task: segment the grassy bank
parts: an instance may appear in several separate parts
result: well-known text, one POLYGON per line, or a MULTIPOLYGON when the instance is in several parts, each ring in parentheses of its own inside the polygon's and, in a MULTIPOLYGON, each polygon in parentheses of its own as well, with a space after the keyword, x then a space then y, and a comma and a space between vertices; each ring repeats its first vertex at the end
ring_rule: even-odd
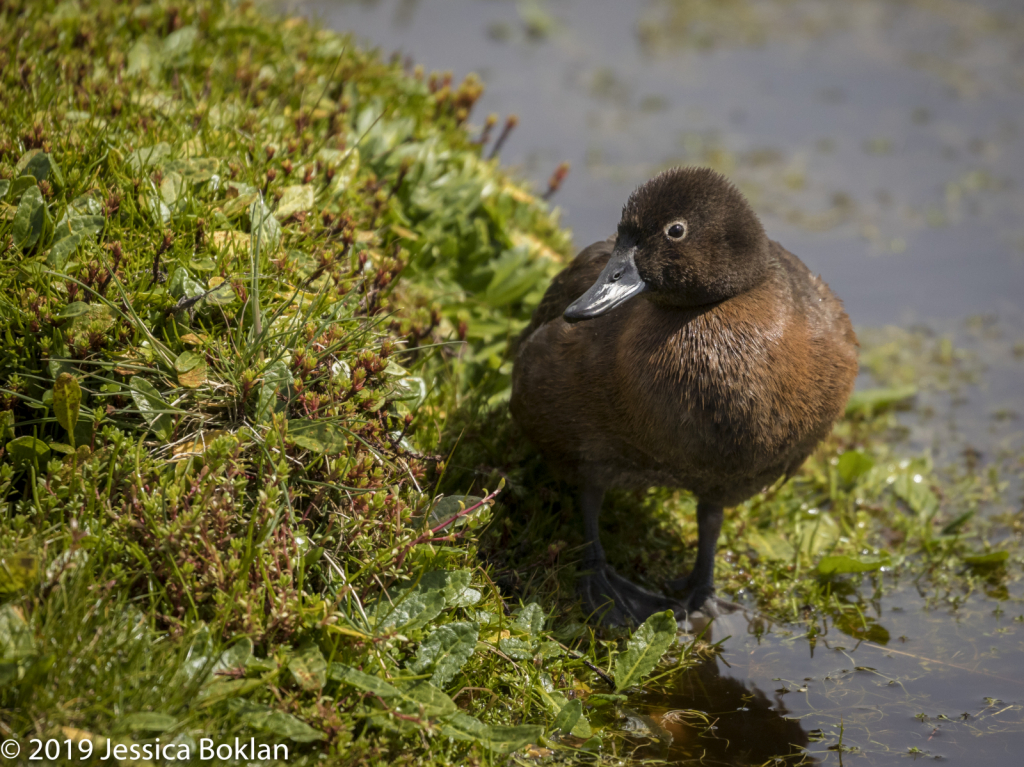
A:
MULTIPOLYGON (((570 490, 553 481, 508 420, 509 342, 521 328, 571 245, 548 206, 508 178, 468 120, 481 85, 410 73, 302 21, 270 18, 248 4, 26 2, 0 4, 0 327, 0 728, 4 737, 69 740, 75 758, 121 744, 198 749, 202 739, 287 744, 290 764, 328 754, 350 763, 502 761, 507 753, 615 755, 618 698, 652 672, 674 632, 669 618, 654 620, 633 643, 588 628, 572 595, 579 543, 570 490)), ((989 485, 975 478, 940 486, 925 462, 890 454, 891 408, 910 392, 895 386, 860 395, 846 420, 797 477, 728 516, 719 587, 779 619, 806 622, 813 637, 818 615, 836 616, 853 636, 875 637, 859 596, 835 585, 881 569, 940 573, 939 588, 969 588, 1006 562, 1007 549, 989 551, 971 516, 989 485)), ((662 492, 616 495, 609 514, 610 554, 624 571, 655 586, 690 562, 695 531, 691 498, 662 492), (648 520, 643 536, 614 534, 629 528, 639 506, 648 520)), ((689 664, 710 648, 686 642, 662 661, 662 671, 689 664)))

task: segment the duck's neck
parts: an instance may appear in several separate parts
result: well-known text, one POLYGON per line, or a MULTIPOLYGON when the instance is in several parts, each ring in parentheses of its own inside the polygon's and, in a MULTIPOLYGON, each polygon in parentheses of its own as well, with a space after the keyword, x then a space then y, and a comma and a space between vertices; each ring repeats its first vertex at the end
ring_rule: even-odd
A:
POLYGON ((638 332, 630 334, 622 350, 632 361, 637 375, 642 371, 655 371, 652 378, 671 387, 675 396, 693 397, 707 404, 722 397, 735 397, 753 385, 779 353, 786 316, 772 296, 770 286, 766 285, 729 299, 698 307, 678 308, 650 302, 637 319, 638 332))

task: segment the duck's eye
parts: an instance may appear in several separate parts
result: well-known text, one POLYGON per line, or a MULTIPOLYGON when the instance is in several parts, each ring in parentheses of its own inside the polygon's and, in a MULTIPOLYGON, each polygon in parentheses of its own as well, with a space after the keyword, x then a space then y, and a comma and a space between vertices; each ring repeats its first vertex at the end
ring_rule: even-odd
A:
POLYGON ((667 236, 672 239, 682 239, 686 233, 686 226, 684 222, 675 222, 668 226, 665 231, 667 236))

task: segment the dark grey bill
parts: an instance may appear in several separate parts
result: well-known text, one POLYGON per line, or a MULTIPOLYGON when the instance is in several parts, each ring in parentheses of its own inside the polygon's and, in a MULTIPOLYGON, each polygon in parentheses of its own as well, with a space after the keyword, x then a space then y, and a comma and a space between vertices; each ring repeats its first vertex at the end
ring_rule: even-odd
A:
POLYGON ((578 299, 565 310, 563 316, 566 321, 572 323, 600 316, 648 288, 636 269, 635 260, 636 247, 624 251, 615 250, 595 283, 578 299))

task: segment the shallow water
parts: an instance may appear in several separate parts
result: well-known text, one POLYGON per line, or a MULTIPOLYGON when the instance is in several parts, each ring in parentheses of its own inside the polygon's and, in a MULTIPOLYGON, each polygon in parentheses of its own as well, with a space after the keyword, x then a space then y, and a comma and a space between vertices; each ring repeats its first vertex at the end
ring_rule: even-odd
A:
POLYGON ((975 765, 1020 765, 1024 746, 1024 680, 1019 667, 1024 653, 1024 610, 979 594, 954 610, 948 602, 923 599, 911 583, 888 585, 891 591, 864 615, 869 637, 857 640, 833 627, 815 643, 783 626, 766 628, 737 614, 720 619, 710 632, 713 640, 725 639, 722 657, 674 679, 668 691, 633 700, 637 728, 648 726, 640 753, 681 761, 705 754, 707 763, 757 764, 794 750, 809 761, 838 764, 841 744, 843 758, 853 764, 884 765, 911 756, 975 765), (707 712, 709 722, 697 721, 683 713, 687 708, 707 712))
MULTIPOLYGON (((967 3, 945 0, 766 1, 652 0, 642 3, 601 0, 308 1, 291 6, 433 70, 481 74, 487 89, 471 120, 480 125, 488 112, 519 115, 520 123, 501 152, 541 192, 558 163, 569 160, 573 169, 554 198, 579 247, 612 234, 629 191, 659 170, 676 163, 710 164, 728 175, 746 191, 769 232, 824 277, 843 299, 858 329, 892 324, 952 340, 955 360, 942 373, 922 363, 916 407, 904 416, 907 454, 928 450, 939 464, 959 468, 966 455, 1000 469, 1012 484, 987 510, 1021 513, 1024 387, 1024 6, 1014 0, 967 3)), ((705 755, 707 764, 758 764, 797 743, 799 752, 824 763, 892 764, 913 755, 961 764, 1019 766, 1024 758, 1024 599, 1019 580, 1005 593, 963 595, 951 602, 919 593, 911 583, 889 584, 877 600, 867 579, 855 594, 874 630, 862 642, 834 627, 816 645, 780 626, 756 637, 743 625, 715 626, 716 639, 732 634, 717 665, 681 676, 672 693, 633 700, 639 752, 676 761, 705 755), (666 712, 692 708, 708 711, 718 723, 713 731, 666 712)))

